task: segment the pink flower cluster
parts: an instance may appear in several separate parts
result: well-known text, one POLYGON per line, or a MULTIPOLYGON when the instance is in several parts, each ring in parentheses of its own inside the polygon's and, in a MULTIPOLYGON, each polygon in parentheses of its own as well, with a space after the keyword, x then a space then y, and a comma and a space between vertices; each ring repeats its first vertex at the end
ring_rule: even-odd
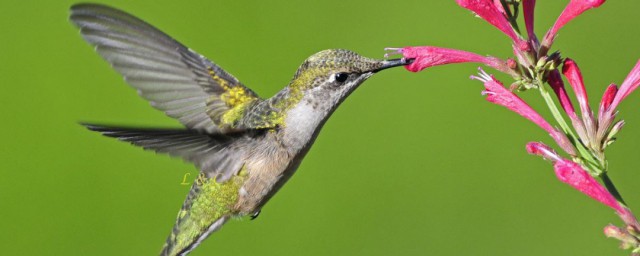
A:
POLYGON ((414 58, 414 62, 405 68, 410 71, 417 72, 433 66, 455 63, 468 62, 482 63, 496 70, 510 75, 517 81, 515 85, 525 85, 524 89, 537 88, 543 90, 544 82, 548 83, 557 97, 562 109, 570 119, 572 128, 577 135, 567 126, 561 125, 562 129, 555 128, 513 92, 492 76, 480 69, 479 75, 471 78, 483 82, 485 89, 482 93, 489 102, 503 106, 533 122, 549 133, 558 145, 569 155, 570 159, 565 159, 548 146, 538 142, 529 143, 526 148, 529 153, 541 156, 552 162, 558 179, 594 199, 612 208, 620 215, 627 225, 640 228, 636 219, 618 197, 593 178, 605 171, 592 167, 604 162, 604 150, 613 140, 613 136, 625 125, 622 120, 615 122, 618 104, 640 85, 640 60, 635 66, 619 88, 613 83, 606 89, 600 103, 596 117, 588 104, 588 98, 581 72, 575 61, 567 58, 563 62, 558 53, 547 54, 553 43, 559 30, 569 22, 587 10, 601 6, 606 0, 570 0, 554 24, 546 33, 540 43, 534 31, 534 20, 535 0, 508 1, 502 0, 456 0, 457 4, 471 11, 504 33, 512 42, 515 59, 502 59, 459 50, 429 46, 394 48, 386 48, 394 53, 402 54, 406 58, 414 58), (526 38, 518 33, 512 8, 517 8, 521 3, 527 33, 526 38), (578 104, 579 112, 575 110, 570 96, 564 88, 563 75, 571 87, 578 104), (562 64, 562 69, 557 68, 562 64))

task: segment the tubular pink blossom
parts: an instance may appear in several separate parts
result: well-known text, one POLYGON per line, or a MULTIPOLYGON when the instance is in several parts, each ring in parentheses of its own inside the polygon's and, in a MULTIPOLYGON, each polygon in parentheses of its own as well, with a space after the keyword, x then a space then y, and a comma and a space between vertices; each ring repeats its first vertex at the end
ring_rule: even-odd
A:
POLYGON ((519 97, 512 92, 506 89, 503 84, 490 75, 481 70, 479 77, 471 77, 474 79, 484 82, 485 89, 482 94, 487 96, 487 101, 503 106, 533 122, 545 130, 550 133, 555 130, 548 122, 519 97))
POLYGON ((587 146, 594 146, 598 145, 596 136, 597 132, 597 129, 591 108, 588 104, 588 98, 580 70, 577 64, 571 59, 567 58, 564 62, 562 71, 573 89, 581 109, 582 119, 584 126, 584 134, 586 137, 580 137, 587 146))
POLYGON ((472 78, 483 82, 485 87, 483 94, 487 96, 487 101, 503 106, 529 120, 533 122, 549 133, 559 146, 563 148, 566 152, 572 155, 576 154, 575 149, 564 134, 555 129, 541 116, 519 97, 512 92, 506 89, 503 84, 487 73, 480 69, 479 77, 472 76, 472 78))
POLYGON ((562 107, 569 117, 578 135, 582 141, 587 141, 588 139, 583 122, 577 115, 570 99, 565 89, 565 87, 561 77, 557 70, 553 70, 553 71, 549 73, 548 82, 550 86, 554 91, 562 107))
POLYGON ((618 215, 622 218, 625 223, 639 229, 640 227, 637 220, 630 210, 618 202, 612 194, 592 177, 582 166, 572 161, 562 158, 552 149, 543 143, 537 142, 529 142, 526 147, 528 153, 541 156, 544 158, 553 162, 556 175, 560 181, 569 185, 586 195, 614 209, 618 215))
POLYGON ((548 80, 549 85, 554 91, 557 96, 560 103, 562 107, 567 114, 571 119, 578 119, 575 110, 569 97, 565 89, 564 84, 560 75, 557 70, 553 70, 549 75, 548 80))
POLYGON ((604 138, 609 128, 613 124, 616 114, 616 109, 621 101, 624 99, 640 85, 640 59, 636 64, 636 65, 631 71, 625 79, 623 83, 615 94, 614 98, 610 105, 604 110, 601 109, 598 118, 599 126, 597 132, 597 138, 600 139, 604 138))
POLYGON ((529 154, 532 154, 541 156, 546 159, 551 161, 554 162, 558 161, 562 159, 555 151, 548 146, 540 142, 531 142, 526 145, 526 149, 529 154))
POLYGON ((523 0, 522 4, 523 4, 524 19, 528 35, 530 39, 534 38, 535 37, 534 26, 534 12, 535 8, 536 0, 523 0))
POLYGON ((571 0, 569 4, 565 8, 552 27, 547 33, 544 38, 543 43, 547 48, 551 46, 556 35, 559 30, 570 21, 572 20, 587 10, 598 7, 603 4, 604 4, 605 0, 571 0))
POLYGON ((575 93, 582 112, 583 116, 587 113, 591 112, 590 108, 588 104, 588 97, 585 88, 582 75, 578 66, 572 59, 567 58, 564 62, 562 71, 569 83, 572 87, 575 93))
POLYGON ((456 0, 457 4, 473 12, 500 30, 505 34, 511 38, 515 42, 523 41, 516 33, 507 19, 504 14, 504 8, 498 8, 496 3, 492 0, 456 0))
POLYGON ((509 73, 511 72, 506 63, 506 61, 493 57, 486 57, 473 53, 460 50, 427 46, 421 46, 419 47, 405 47, 400 49, 394 48, 385 48, 388 50, 396 51, 401 54, 406 58, 415 58, 415 61, 411 64, 405 66, 406 69, 413 72, 417 72, 430 67, 448 64, 469 62, 482 63, 495 69, 502 72, 509 73))
POLYGON ((610 84, 605 91, 601 100, 599 108, 599 117, 603 116, 605 111, 608 110, 614 99, 617 93, 618 89, 617 85, 613 84, 610 84))
POLYGON ((609 107, 612 111, 617 108, 618 104, 632 92, 640 86, 640 59, 636 64, 636 65, 631 71, 626 78, 620 87, 613 101, 609 107))
POLYGON ((571 186, 579 191, 596 200, 614 209, 619 215, 624 216, 629 214, 627 209, 617 202, 614 196, 612 195, 585 170, 578 164, 572 161, 564 159, 555 162, 554 165, 555 173, 559 180, 571 186))

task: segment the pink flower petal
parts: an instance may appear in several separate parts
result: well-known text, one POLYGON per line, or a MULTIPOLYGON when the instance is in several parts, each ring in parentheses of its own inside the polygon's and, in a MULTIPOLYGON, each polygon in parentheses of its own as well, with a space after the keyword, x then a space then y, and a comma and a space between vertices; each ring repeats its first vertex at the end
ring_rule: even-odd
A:
POLYGON ((548 81, 549 84, 556 94, 561 105, 564 110, 571 119, 578 119, 571 101, 565 89, 564 84, 560 75, 558 71, 554 70, 549 74, 548 81))
POLYGON ((506 17, 506 12, 503 5, 502 4, 501 0, 493 0, 494 4, 499 11, 506 17))
POLYGON ((598 143, 596 137, 597 129, 591 108, 588 104, 588 98, 580 70, 577 64, 571 59, 567 58, 564 62, 562 71, 573 89, 580 106, 583 124, 584 126, 584 134, 581 134, 581 140, 589 147, 596 147, 598 143))
POLYGON ((561 14, 558 18, 553 26, 547 33, 544 38, 543 43, 547 48, 550 47, 553 42, 558 31, 566 24, 570 21, 578 16, 587 10, 598 7, 603 4, 604 4, 605 0, 571 0, 569 4, 565 8, 561 14))
POLYGON ((631 93, 640 85, 640 59, 636 65, 631 71, 626 78, 623 83, 617 91, 613 100, 603 111, 602 108, 602 103, 598 118, 599 126, 597 132, 597 138, 600 139, 604 138, 609 128, 613 123, 615 119, 616 113, 616 109, 621 101, 627 97, 631 93))
POLYGON ((622 216, 627 214, 627 210, 621 205, 617 201, 613 195, 612 195, 585 170, 578 164, 572 161, 564 159, 559 160, 561 161, 556 161, 554 165, 555 172, 559 180, 569 185, 590 197, 616 210, 616 212, 622 216))
POLYGON ((526 149, 529 154, 532 154, 541 156, 548 160, 554 162, 558 161, 562 159, 555 151, 546 145, 542 143, 538 142, 531 142, 526 145, 526 149))
POLYGON ((503 106, 533 122, 545 130, 551 133, 554 129, 548 122, 519 97, 512 92, 506 89, 500 81, 496 80, 494 76, 488 74, 481 70, 480 77, 471 77, 484 82, 485 90, 482 94, 486 96, 487 101, 503 106))
POLYGON ((499 9, 496 5, 498 5, 492 0, 456 0, 457 3, 462 7, 470 10, 500 30, 505 34, 511 38, 515 42, 523 41, 516 33, 507 19, 504 14, 504 9, 502 8, 499 9))
POLYGON ((603 116, 605 111, 608 110, 612 103, 618 91, 618 87, 614 84, 610 84, 605 91, 601 100, 599 108, 599 113, 598 117, 602 117, 603 116))
POLYGON ((627 224, 637 228, 640 227, 636 218, 629 209, 619 203, 611 193, 598 182, 586 171, 578 164, 572 161, 562 158, 552 149, 543 143, 535 142, 529 142, 526 147, 527 151, 532 154, 541 156, 553 162, 556 175, 560 181, 569 185, 586 195, 614 209, 623 220, 627 224))
POLYGON ((554 70, 549 73, 548 82, 550 86, 554 91, 562 107, 569 117, 575 130, 582 141, 588 141, 588 137, 586 133, 585 127, 583 122, 577 115, 570 99, 565 89, 564 84, 558 70, 554 70))
POLYGON ((572 155, 576 154, 575 149, 566 136, 562 133, 555 129, 541 116, 519 97, 512 92, 506 89, 503 84, 490 75, 480 69, 479 77, 473 76, 471 78, 484 82, 485 90, 482 94, 487 96, 487 101, 503 106, 533 122, 549 133, 552 138, 568 153, 572 155))
POLYGON ((523 7, 524 19, 528 35, 530 39, 535 37, 534 28, 534 12, 535 8, 536 0, 524 0, 522 1, 523 7))
MULTIPOLYGON (((433 66, 457 63, 471 62, 482 63, 502 72, 508 73, 511 72, 507 65, 506 61, 493 57, 486 57, 473 53, 460 50, 427 46, 422 46, 418 47, 405 47, 401 49, 395 49, 406 58, 412 58, 416 59, 413 63, 405 66, 406 69, 413 72, 417 72, 433 66)), ((387 50, 394 50, 394 48, 387 48, 387 50)))
POLYGON ((640 59, 636 65, 631 71, 626 78, 620 87, 613 101, 610 106, 610 108, 612 111, 617 108, 618 104, 631 93, 640 86, 640 59))
POLYGON ((588 97, 585 88, 582 75, 578 66, 572 59, 567 58, 564 62, 562 71, 569 83, 572 87, 575 93, 583 115, 586 113, 591 112, 590 107, 588 104, 588 97))

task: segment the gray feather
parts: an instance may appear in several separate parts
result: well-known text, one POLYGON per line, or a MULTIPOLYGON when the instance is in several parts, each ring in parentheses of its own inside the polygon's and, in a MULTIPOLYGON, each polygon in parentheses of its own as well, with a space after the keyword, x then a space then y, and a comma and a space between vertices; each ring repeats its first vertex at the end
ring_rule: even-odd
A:
POLYGON ((79 28, 84 39, 95 47, 97 52, 117 70, 131 86, 137 89, 139 94, 150 102, 152 106, 164 112, 169 116, 177 119, 188 128, 210 133, 224 131, 220 126, 219 118, 230 108, 218 97, 229 88, 241 86, 248 96, 258 98, 255 93, 240 83, 237 79, 203 56, 193 51, 147 23, 124 12, 105 6, 93 4, 79 4, 72 7, 70 19, 79 28), (226 83, 227 89, 211 77, 210 73, 214 74, 226 83), (214 117, 207 114, 207 108, 212 113, 217 113, 214 117))
POLYGON ((220 182, 224 182, 237 173, 242 168, 246 155, 246 149, 242 146, 257 136, 262 136, 260 131, 253 130, 245 132, 230 134, 206 134, 194 130, 174 129, 132 128, 107 126, 91 124, 82 124, 90 130, 98 132, 108 137, 112 137, 155 152, 167 154, 171 156, 183 158, 185 160, 191 162, 210 178, 215 178, 220 182))

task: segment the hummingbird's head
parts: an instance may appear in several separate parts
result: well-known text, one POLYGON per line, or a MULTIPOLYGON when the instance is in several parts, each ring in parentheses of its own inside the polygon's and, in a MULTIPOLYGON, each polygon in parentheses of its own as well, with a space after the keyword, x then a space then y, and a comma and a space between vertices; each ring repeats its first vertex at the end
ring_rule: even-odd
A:
POLYGON ((283 111, 283 136, 282 143, 295 152, 298 152, 310 144, 318 133, 324 123, 333 112, 348 95, 367 79, 379 71, 389 68, 410 64, 413 60, 409 59, 381 60, 372 59, 361 56, 351 51, 339 49, 321 51, 307 58, 299 68, 288 87, 284 89, 277 95, 272 97, 278 101, 271 105, 283 111))
POLYGON ((388 68, 406 65, 411 63, 414 59, 408 59, 378 60, 364 57, 352 51, 341 49, 332 49, 319 52, 306 59, 297 71, 288 88, 295 94, 301 96, 300 100, 305 101, 323 109, 331 111, 338 105, 354 90, 367 79, 377 72, 388 68))

